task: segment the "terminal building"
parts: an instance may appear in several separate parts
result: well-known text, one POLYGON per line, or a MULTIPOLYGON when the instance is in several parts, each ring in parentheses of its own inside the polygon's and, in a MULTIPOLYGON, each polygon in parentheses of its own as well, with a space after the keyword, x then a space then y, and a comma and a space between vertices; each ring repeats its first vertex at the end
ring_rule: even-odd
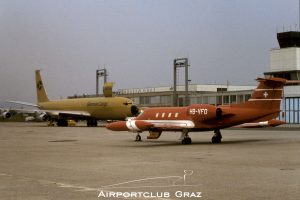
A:
MULTIPOLYGON (((189 104, 204 104, 221 105, 235 103, 240 103, 245 101, 249 99, 253 90, 256 86, 242 86, 220 85, 204 85, 192 84, 188 86, 189 99, 188 100, 189 104)), ((173 106, 173 87, 153 87, 151 88, 125 89, 119 90, 117 93, 118 95, 133 99, 138 106, 142 107, 173 106)), ((178 99, 177 106, 184 106, 185 98, 185 86, 177 86, 178 95, 178 99)))

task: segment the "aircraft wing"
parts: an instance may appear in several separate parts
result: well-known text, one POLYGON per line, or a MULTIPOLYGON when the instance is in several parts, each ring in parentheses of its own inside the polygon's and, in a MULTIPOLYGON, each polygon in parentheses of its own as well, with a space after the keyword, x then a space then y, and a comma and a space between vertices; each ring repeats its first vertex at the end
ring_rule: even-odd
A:
POLYGON ((91 118, 91 114, 89 112, 83 111, 72 111, 56 110, 41 110, 48 114, 49 115, 53 117, 60 117, 76 119, 89 119, 91 118))
MULTIPOLYGON (((78 119, 88 119, 92 116, 91 115, 89 112, 83 111, 73 111, 55 110, 49 110, 35 109, 31 110, 15 109, 11 109, 11 111, 15 111, 19 113, 36 114, 40 114, 45 113, 50 116, 55 117, 60 117, 78 119)), ((8 102, 26 106, 30 106, 38 108, 40 107, 38 105, 26 102, 16 101, 6 101, 8 102)))
POLYGON ((12 111, 17 113, 28 114, 37 114, 41 113, 41 110, 37 109, 31 109, 33 110, 27 109, 9 109, 9 111, 12 111))
POLYGON ((39 108, 40 107, 36 104, 28 103, 28 102, 14 101, 9 100, 6 102, 11 103, 27 106, 30 106, 39 108))
POLYGON ((12 114, 13 113, 17 113, 26 114, 29 116, 33 117, 33 119, 41 120, 43 121, 47 121, 51 115, 52 118, 64 117, 62 118, 82 119, 83 120, 92 118, 91 117, 91 115, 89 112, 81 111, 71 111, 55 110, 51 110, 31 109, 2 109, 1 107, 0 112, 1 117, 6 118, 11 118, 12 114))

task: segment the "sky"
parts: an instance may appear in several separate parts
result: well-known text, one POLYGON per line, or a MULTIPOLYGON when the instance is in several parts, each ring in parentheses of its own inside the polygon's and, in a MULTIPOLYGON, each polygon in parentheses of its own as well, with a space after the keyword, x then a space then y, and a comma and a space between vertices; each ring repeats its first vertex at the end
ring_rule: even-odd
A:
MULTIPOLYGON (((10 100, 23 101, 36 103, 36 96, 34 74, 34 69, 42 69, 42 77, 48 94, 51 99, 58 99, 77 94, 94 94, 96 86, 96 70, 105 67, 109 74, 108 80, 115 82, 114 90, 121 89, 166 86, 171 86, 173 82, 173 59, 187 57, 190 63, 189 72, 189 78, 193 84, 226 84, 227 80, 231 85, 256 85, 254 79, 263 76, 263 72, 268 71, 269 67, 269 49, 279 47, 276 37, 276 32, 298 30, 299 18, 299 0, 147 0, 0 0, 0 101, 10 100)), ((179 81, 183 83, 184 71, 180 69, 179 81)))

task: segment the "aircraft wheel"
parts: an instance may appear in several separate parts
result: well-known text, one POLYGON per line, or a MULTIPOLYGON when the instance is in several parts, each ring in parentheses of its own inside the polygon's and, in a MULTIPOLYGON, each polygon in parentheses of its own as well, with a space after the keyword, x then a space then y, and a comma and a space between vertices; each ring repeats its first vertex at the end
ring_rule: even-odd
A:
POLYGON ((68 126, 68 121, 66 120, 64 120, 63 126, 67 126, 66 127, 68 126))
POLYGON ((189 137, 187 137, 182 140, 182 144, 191 144, 192 142, 191 138, 189 137))
POLYGON ((142 136, 138 135, 137 134, 135 142, 136 141, 141 141, 141 137, 142 136))
POLYGON ((221 143, 222 137, 220 130, 218 130, 218 129, 214 131, 214 136, 213 136, 211 141, 213 142, 211 143, 221 143))
POLYGON ((98 123, 97 124, 97 120, 93 120, 93 126, 96 127, 97 127, 98 123))
POLYGON ((98 125, 97 120, 87 120, 87 126, 90 127, 96 127, 98 125))
POLYGON ((211 141, 212 141, 213 144, 221 143, 221 139, 222 138, 213 136, 211 141))
POLYGON ((63 119, 59 119, 57 122, 57 126, 68 126, 68 124, 67 120, 63 119))

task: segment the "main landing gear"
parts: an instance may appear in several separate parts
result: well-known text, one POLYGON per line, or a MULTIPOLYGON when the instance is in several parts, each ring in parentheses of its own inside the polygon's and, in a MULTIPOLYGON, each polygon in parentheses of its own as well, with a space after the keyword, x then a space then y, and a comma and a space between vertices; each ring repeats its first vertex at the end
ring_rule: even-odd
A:
POLYGON ((87 120, 87 126, 90 127, 97 127, 98 123, 97 124, 97 120, 91 119, 93 120, 87 120))
POLYGON ((213 144, 214 143, 221 143, 222 137, 221 133, 219 129, 217 129, 214 131, 214 135, 211 140, 213 144))
POLYGON ((191 144, 192 142, 191 138, 189 136, 185 137, 182 141, 182 144, 191 144))
POLYGON ((135 141, 140 142, 141 141, 141 137, 139 133, 137 133, 135 141))
POLYGON ((60 118, 62 119, 58 119, 57 122, 57 126, 62 127, 60 126, 64 127, 67 127, 68 125, 68 121, 66 119, 60 118))
POLYGON ((186 129, 182 131, 182 135, 181 135, 180 139, 182 142, 182 144, 191 144, 192 142, 192 141, 188 134, 188 129, 187 131, 186 129))

